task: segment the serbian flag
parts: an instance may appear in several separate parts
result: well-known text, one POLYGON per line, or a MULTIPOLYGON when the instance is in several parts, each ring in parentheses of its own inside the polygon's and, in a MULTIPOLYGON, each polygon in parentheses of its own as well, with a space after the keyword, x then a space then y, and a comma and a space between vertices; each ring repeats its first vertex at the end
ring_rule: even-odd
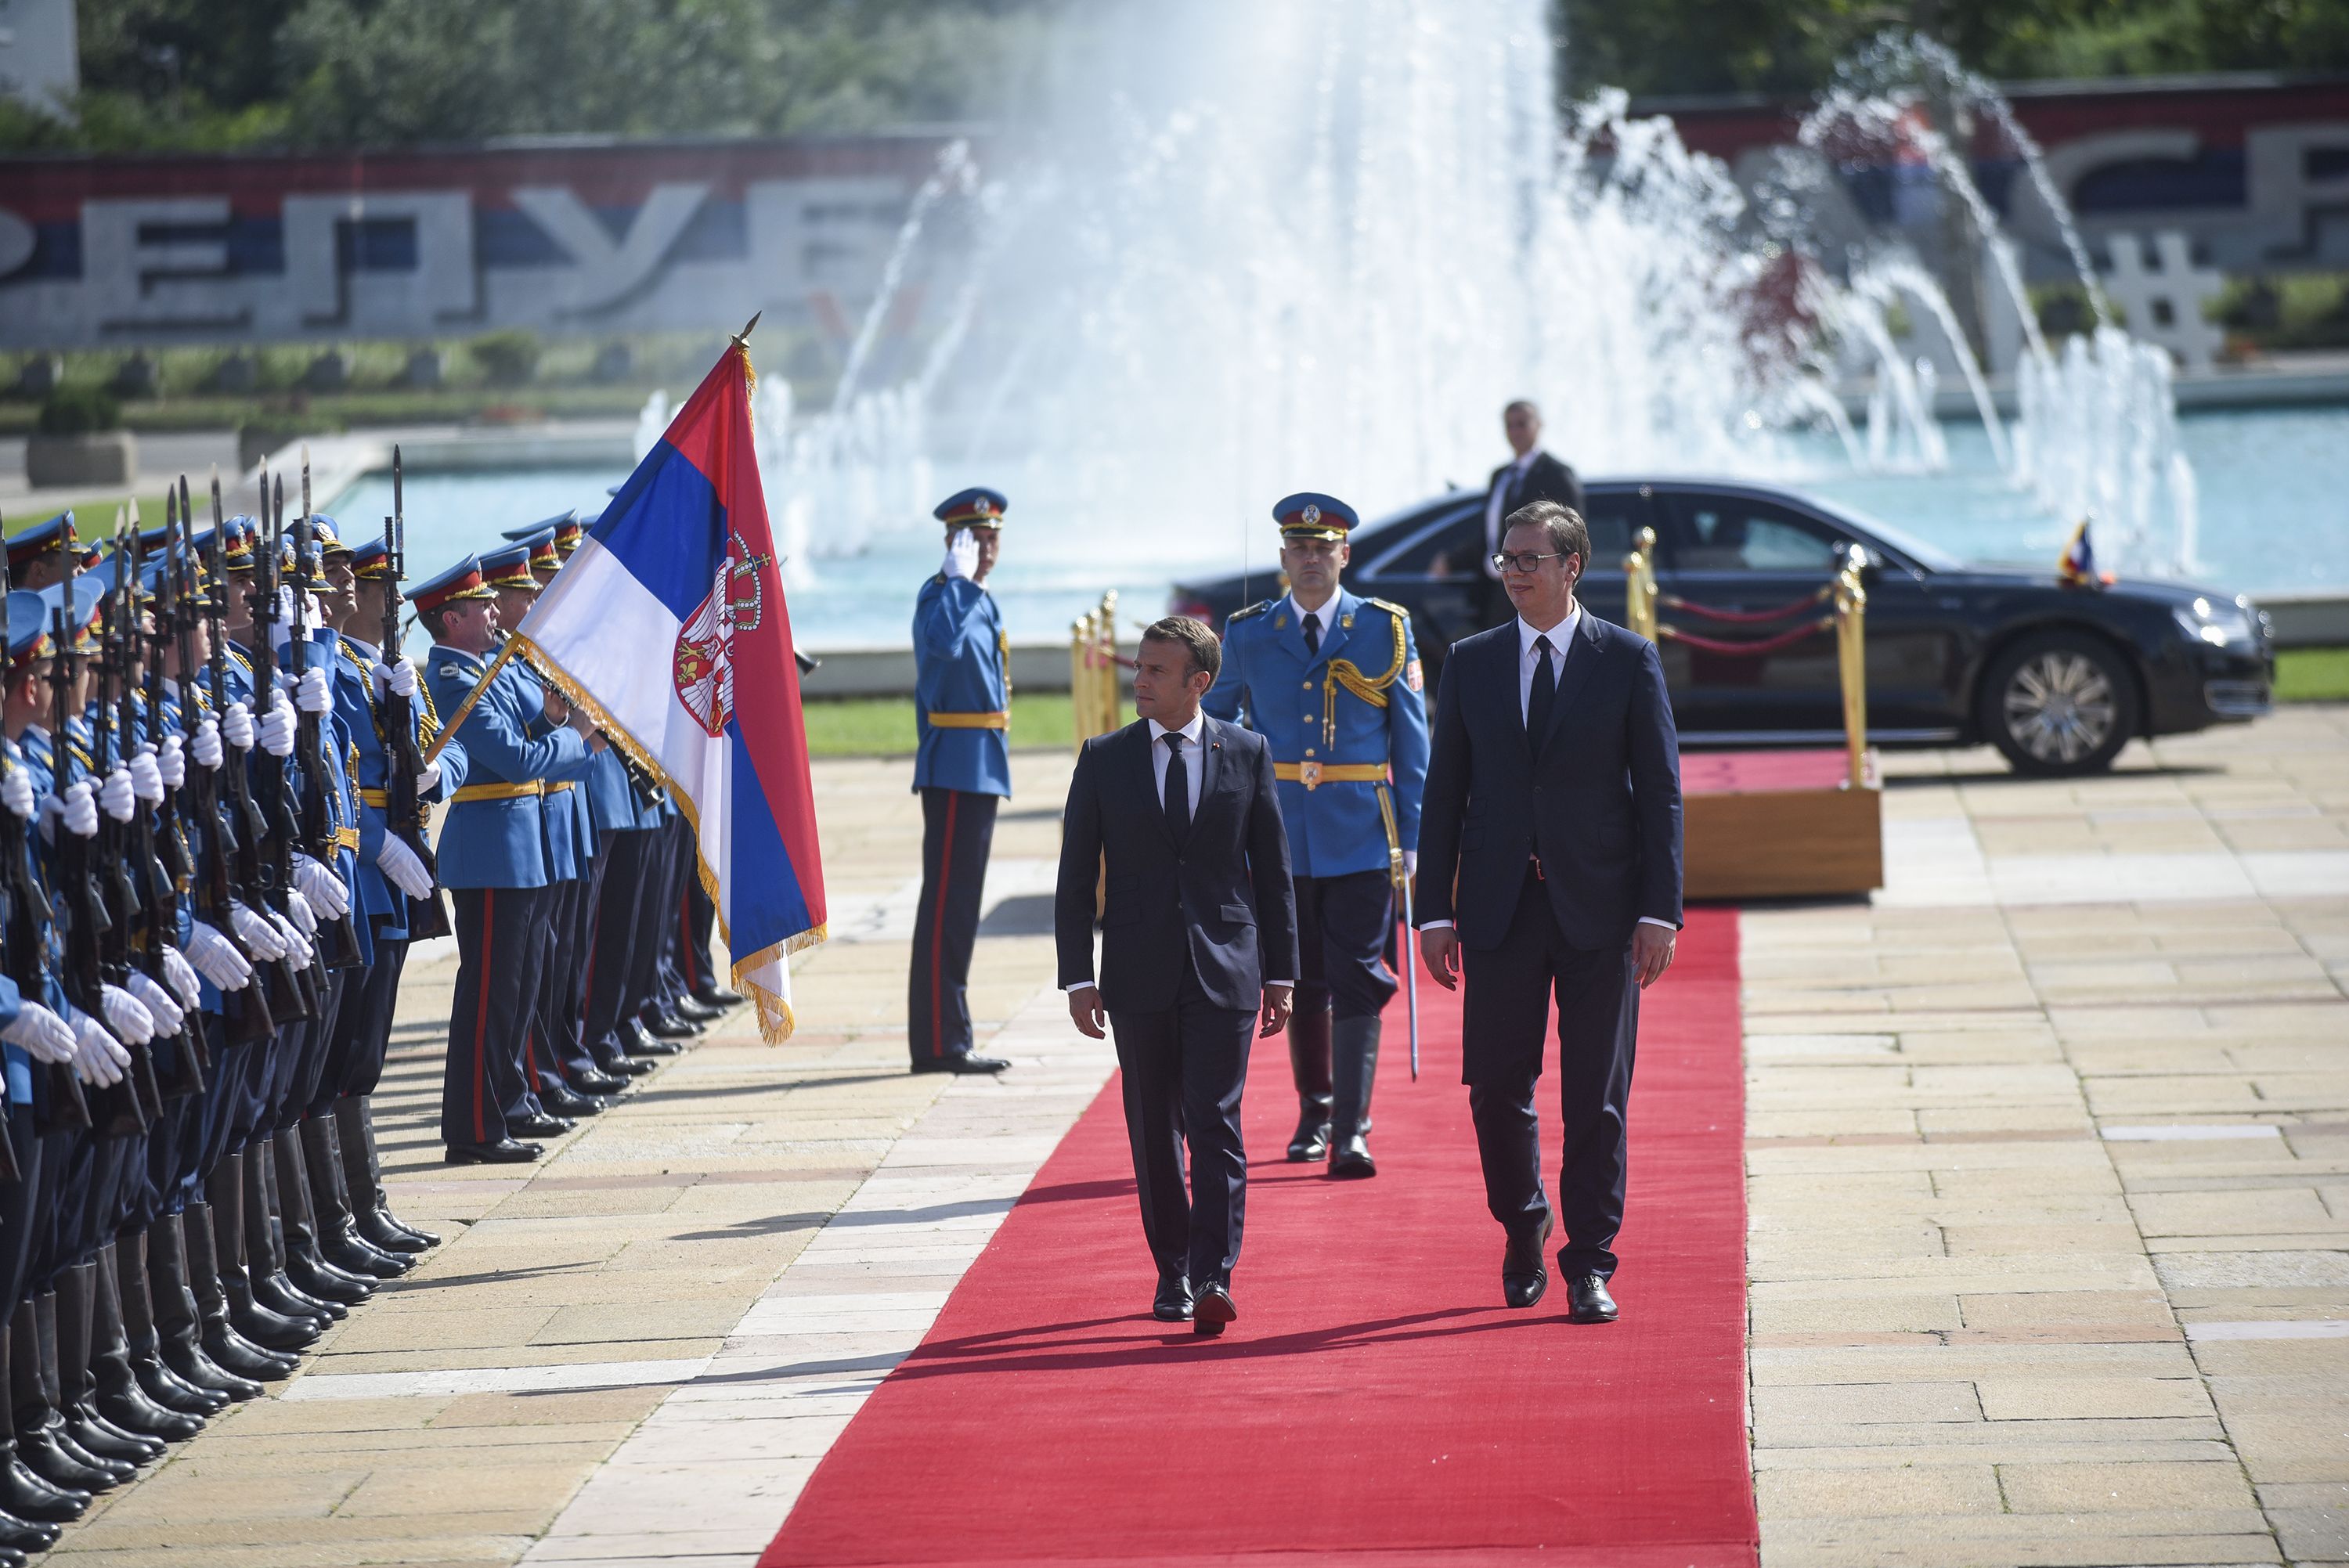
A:
POLYGON ((826 913, 798 676, 783 589, 754 451, 749 396, 755 378, 741 337, 736 338, 508 641, 506 654, 523 656, 669 789, 696 831, 699 875, 715 905, 737 988, 756 1002, 761 1035, 773 1043, 792 1031, 788 955, 825 938, 826 913))
POLYGON ((2091 519, 2083 518, 2069 540, 2056 567, 2060 585, 2071 588, 2100 588, 2112 583, 2111 577, 2099 573, 2096 568, 2089 535, 2091 519))

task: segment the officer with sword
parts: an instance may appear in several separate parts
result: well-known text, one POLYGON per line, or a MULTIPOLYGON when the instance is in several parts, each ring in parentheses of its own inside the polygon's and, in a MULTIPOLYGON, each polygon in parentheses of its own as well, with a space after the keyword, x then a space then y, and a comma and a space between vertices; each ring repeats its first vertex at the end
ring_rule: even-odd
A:
MULTIPOLYGON (((1308 491, 1284 498, 1274 509, 1288 593, 1237 611, 1226 622, 1222 672, 1202 706, 1217 718, 1244 722, 1271 741, 1289 844, 1299 924, 1300 969, 1288 1038, 1301 1118, 1288 1157, 1301 1163, 1327 1159, 1332 1178, 1364 1178, 1377 1171, 1367 1140, 1382 1011, 1400 983, 1383 956, 1413 872, 1430 741, 1423 677, 1407 610, 1390 602, 1356 596, 1340 586, 1356 511, 1330 496, 1308 491)), ((1411 989, 1412 1066, 1417 1070, 1416 985, 1411 989)), ((1412 971, 1406 910, 1405 985, 1412 971)))

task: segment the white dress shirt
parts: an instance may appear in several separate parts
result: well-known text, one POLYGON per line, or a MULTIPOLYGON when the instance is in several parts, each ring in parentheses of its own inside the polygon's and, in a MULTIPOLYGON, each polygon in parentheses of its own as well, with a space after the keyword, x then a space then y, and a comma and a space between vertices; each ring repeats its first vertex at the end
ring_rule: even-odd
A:
MULTIPOLYGON (((1180 731, 1171 730, 1154 718, 1147 721, 1152 743, 1152 765, 1154 796, 1164 810, 1170 751, 1164 738, 1179 732, 1185 738, 1184 750, 1186 789, 1190 820, 1196 821, 1205 769, 1200 757, 1205 715, 1200 709, 1180 731)), ((1063 987, 1069 993, 1093 987, 1098 982, 1088 979, 1063 987)), ((1292 987, 1291 980, 1263 980, 1264 987, 1292 987)))
POLYGON ((1336 603, 1335 593, 1318 610, 1307 611, 1299 604, 1292 593, 1286 600, 1287 608, 1295 614, 1299 621, 1300 636, 1304 635, 1307 624, 1310 624, 1318 627, 1315 637, 1309 640, 1311 645, 1318 647, 1320 641, 1326 641, 1331 624, 1336 603))
MULTIPOLYGON (((1553 628, 1536 628, 1520 616, 1514 621, 1520 641, 1519 689, 1521 723, 1527 719, 1534 679, 1541 652, 1536 647, 1537 638, 1548 637, 1554 691, 1562 681, 1565 662, 1577 638, 1582 612, 1577 600, 1565 619, 1553 628)), ((1420 930, 1447 929, 1454 925, 1452 920, 1434 920, 1423 923, 1420 930)), ((1640 916, 1638 923, 1676 930, 1676 925, 1655 917, 1640 916)))

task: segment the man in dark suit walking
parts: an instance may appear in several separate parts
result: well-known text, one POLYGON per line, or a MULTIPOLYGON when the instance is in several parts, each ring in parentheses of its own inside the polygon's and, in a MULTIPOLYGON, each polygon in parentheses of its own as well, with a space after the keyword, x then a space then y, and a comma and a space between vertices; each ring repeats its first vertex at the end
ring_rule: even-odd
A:
POLYGON ((1557 1004, 1564 1142, 1556 1216, 1568 1238, 1558 1255, 1574 1322, 1611 1322, 1618 1313, 1609 1290, 1625 1199, 1627 1116, 1640 994, 1669 967, 1681 919, 1682 820, 1676 734, 1655 645, 1581 609, 1574 590, 1590 553, 1582 517, 1553 501, 1536 501, 1510 514, 1498 557, 1514 618, 1454 645, 1442 674, 1423 811, 1416 903, 1426 968, 1447 989, 1464 980, 1463 1064, 1492 1216, 1505 1228, 1504 1298, 1510 1306, 1533 1306, 1547 1288, 1544 1253, 1555 1212, 1542 1185, 1536 1099, 1552 993, 1557 1004))
POLYGON ((1499 624, 1514 612, 1512 602, 1490 560, 1501 548, 1506 519, 1535 500, 1551 500, 1580 515, 1584 509, 1584 490, 1575 469, 1539 446, 1543 420, 1536 404, 1521 398, 1506 406, 1503 418, 1505 434, 1513 453, 1512 459, 1495 469, 1488 481, 1484 516, 1482 575, 1477 614, 1486 627, 1499 624))
POLYGON ((1055 906, 1060 976, 1076 1027, 1093 1039, 1113 1032, 1146 1242, 1160 1270, 1154 1315, 1212 1336, 1237 1316, 1230 1282, 1241 1244, 1247 1174, 1239 1114, 1252 1034, 1277 1035, 1288 1025, 1298 961, 1297 918, 1271 754, 1261 736, 1204 715, 1198 705, 1220 671, 1220 644, 1202 622, 1172 616, 1143 633, 1133 680, 1138 722, 1083 745, 1069 789, 1055 906), (1092 934, 1103 859, 1101 978, 1095 982, 1092 934), (1189 1149, 1189 1197, 1185 1194, 1185 1141, 1189 1149))

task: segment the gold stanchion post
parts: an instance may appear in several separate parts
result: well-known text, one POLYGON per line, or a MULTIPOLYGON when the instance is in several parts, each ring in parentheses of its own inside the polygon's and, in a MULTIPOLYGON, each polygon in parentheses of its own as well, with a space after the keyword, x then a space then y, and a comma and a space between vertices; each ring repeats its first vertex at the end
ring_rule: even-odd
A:
POLYGON ((1849 788, 1857 789, 1864 787, 1867 737, 1864 614, 1867 596, 1861 575, 1862 555, 1857 546, 1853 548, 1837 578, 1835 597, 1838 661, 1847 747, 1849 788))
POLYGON ((1653 642, 1658 638, 1656 603, 1658 591, 1654 576, 1653 557, 1657 538, 1652 528, 1641 528, 1638 536, 1638 547, 1623 560, 1627 579, 1627 624, 1630 629, 1653 642))
POLYGON ((1071 659, 1072 732, 1074 750, 1080 753, 1086 739, 1092 738, 1088 724, 1092 705, 1092 632, 1089 614, 1071 623, 1071 659))

